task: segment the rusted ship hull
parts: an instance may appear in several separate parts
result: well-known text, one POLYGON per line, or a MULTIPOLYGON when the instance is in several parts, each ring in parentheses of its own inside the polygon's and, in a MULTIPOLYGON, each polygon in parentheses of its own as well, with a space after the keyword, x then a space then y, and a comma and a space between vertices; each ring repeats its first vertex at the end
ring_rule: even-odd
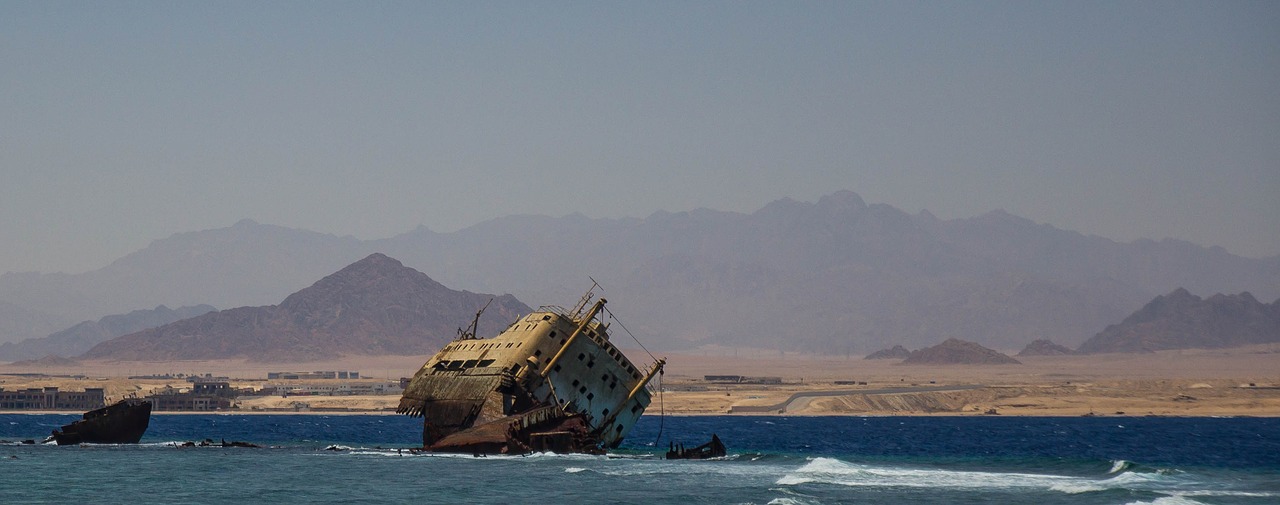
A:
POLYGON ((599 452, 618 445, 651 401, 646 385, 660 372, 665 361, 659 360, 647 370, 637 369, 609 340, 608 325, 596 319, 606 303, 602 298, 584 312, 590 292, 573 311, 548 306, 518 320, 496 337, 481 339, 460 329, 460 336, 425 363, 409 383, 400 402, 398 413, 423 417, 423 448, 431 451, 482 454, 520 454, 532 452, 599 452))
POLYGON ((590 453, 601 452, 598 443, 583 415, 568 413, 556 406, 535 409, 518 415, 508 416, 447 435, 438 440, 427 449, 433 452, 476 454, 526 454, 536 452, 575 453, 590 453))
POLYGON ((52 432, 51 438, 59 445, 72 445, 84 443, 125 444, 138 443, 148 427, 152 403, 143 399, 127 399, 105 407, 86 412, 81 419, 52 432))

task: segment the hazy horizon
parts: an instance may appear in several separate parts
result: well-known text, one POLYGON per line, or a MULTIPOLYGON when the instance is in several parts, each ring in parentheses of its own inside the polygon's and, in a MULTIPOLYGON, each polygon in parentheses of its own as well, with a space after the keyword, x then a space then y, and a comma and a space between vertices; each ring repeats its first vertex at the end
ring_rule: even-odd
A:
POLYGON ((972 217, 997 209, 1056 227, 1120 241, 1173 238, 1256 258, 1280 255, 1280 11, 1274 2, 1195 3, 1017 2, 922 3, 912 2, 493 3, 301 2, 202 4, 13 2, 0 3, 0 182, 0 271, 90 271, 175 233, 228 227, 242 219, 368 240, 389 237, 422 225, 444 233, 512 214, 620 218, 704 208, 749 213, 781 197, 810 202, 842 189, 914 214, 925 209, 943 219, 972 217))

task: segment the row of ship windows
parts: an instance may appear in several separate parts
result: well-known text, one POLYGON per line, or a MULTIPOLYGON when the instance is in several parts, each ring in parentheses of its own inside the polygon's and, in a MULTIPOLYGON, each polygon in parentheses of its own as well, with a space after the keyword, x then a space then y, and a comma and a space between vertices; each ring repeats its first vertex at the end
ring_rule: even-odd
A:
POLYGON ((434 366, 435 369, 445 370, 446 369, 457 369, 480 368, 487 367, 493 364, 496 360, 490 359, 484 360, 454 360, 437 362, 434 366))
POLYGON ((498 348, 510 348, 516 346, 517 342, 509 342, 507 343, 497 343, 475 344, 466 344, 455 347, 454 350, 480 350, 498 348))

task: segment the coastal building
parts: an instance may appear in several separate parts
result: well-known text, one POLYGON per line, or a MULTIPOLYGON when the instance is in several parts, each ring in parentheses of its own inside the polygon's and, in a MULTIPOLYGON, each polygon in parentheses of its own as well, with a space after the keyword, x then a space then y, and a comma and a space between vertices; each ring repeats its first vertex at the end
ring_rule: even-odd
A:
POLYGON ((735 375, 704 375, 704 381, 712 383, 751 384, 780 384, 783 382, 781 377, 755 377, 735 375))
POLYGON ((264 392, 286 396, 292 395, 329 396, 364 395, 400 395, 404 389, 400 382, 377 382, 340 383, 322 384, 269 384, 263 388, 264 392))
POLYGON ((61 391, 56 387, 47 387, 43 388, 30 388, 12 391, 6 391, 0 387, 0 410, 75 410, 82 411, 100 408, 105 405, 105 394, 103 388, 87 388, 83 391, 61 391))
POLYGON ((229 383, 218 381, 196 382, 190 391, 181 391, 168 385, 145 398, 153 403, 153 411, 212 411, 230 409, 232 405, 232 401, 239 392, 229 387, 229 383))
POLYGON ((268 372, 267 377, 268 380, 324 380, 341 379, 345 380, 352 379, 359 379, 360 375, 358 371, 314 371, 312 372, 268 372))

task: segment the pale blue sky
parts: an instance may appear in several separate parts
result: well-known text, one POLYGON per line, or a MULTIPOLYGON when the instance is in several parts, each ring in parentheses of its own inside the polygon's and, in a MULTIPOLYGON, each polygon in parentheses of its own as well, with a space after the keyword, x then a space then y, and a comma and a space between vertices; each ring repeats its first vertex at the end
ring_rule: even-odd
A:
POLYGON ((967 217, 998 209, 1064 228, 1120 240, 1178 238, 1256 258, 1280 252, 1280 2, 453 2, 1 2, 0 7, 0 271, 87 271, 177 232, 226 227, 243 218, 366 239, 388 237, 421 225, 444 232, 515 213, 617 217, 702 208, 750 212, 781 196, 809 201, 843 188, 914 213, 925 208, 943 218, 967 217))

